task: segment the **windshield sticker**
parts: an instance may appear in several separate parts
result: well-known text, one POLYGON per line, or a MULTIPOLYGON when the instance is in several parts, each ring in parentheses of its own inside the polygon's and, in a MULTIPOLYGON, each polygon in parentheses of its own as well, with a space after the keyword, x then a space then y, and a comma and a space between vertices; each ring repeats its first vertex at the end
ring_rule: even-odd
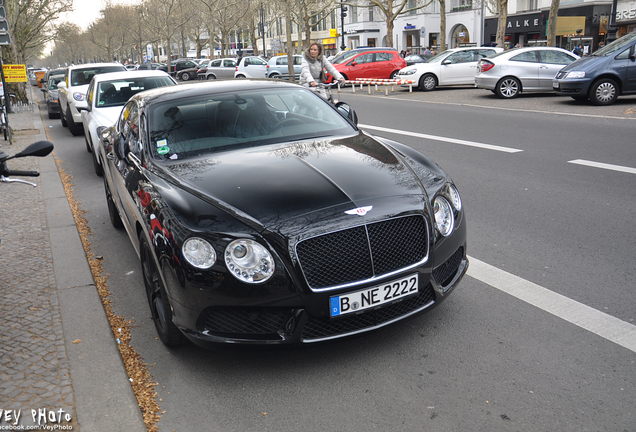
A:
POLYGON ((169 156, 169 159, 175 160, 178 159, 178 155, 176 154, 172 154, 174 155, 169 156))
POLYGON ((161 146, 163 147, 159 147, 158 150, 157 150, 160 155, 163 155, 169 153, 170 150, 168 146, 161 146))
POLYGON ((157 143, 156 143, 158 148, 160 147, 167 146, 167 141, 168 140, 165 139, 157 141, 157 143))

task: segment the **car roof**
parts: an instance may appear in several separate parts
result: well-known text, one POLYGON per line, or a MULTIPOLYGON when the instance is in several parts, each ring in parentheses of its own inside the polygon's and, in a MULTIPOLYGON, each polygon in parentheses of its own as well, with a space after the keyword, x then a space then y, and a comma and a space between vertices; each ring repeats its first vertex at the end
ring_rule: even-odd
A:
POLYGON ((72 65, 67 67, 68 70, 85 69, 89 69, 97 67, 110 66, 121 66, 123 69, 124 65, 123 64, 116 62, 111 62, 109 63, 92 63, 77 65, 72 65))
POLYGON ((203 83, 198 83, 182 84, 174 86, 167 86, 159 88, 147 90, 132 97, 132 99, 139 100, 143 103, 147 100, 152 100, 153 103, 174 100, 185 99, 196 96, 204 96, 207 94, 225 93, 235 91, 243 91, 248 90, 286 88, 290 87, 299 88, 303 88, 297 84, 288 82, 281 80, 252 79, 248 80, 231 80, 207 81, 203 83))
POLYGON ((139 70, 135 71, 130 71, 114 72, 99 74, 94 76, 93 80, 97 82, 109 81, 112 80, 130 78, 151 77, 155 77, 169 76, 166 72, 162 71, 152 70, 139 70))

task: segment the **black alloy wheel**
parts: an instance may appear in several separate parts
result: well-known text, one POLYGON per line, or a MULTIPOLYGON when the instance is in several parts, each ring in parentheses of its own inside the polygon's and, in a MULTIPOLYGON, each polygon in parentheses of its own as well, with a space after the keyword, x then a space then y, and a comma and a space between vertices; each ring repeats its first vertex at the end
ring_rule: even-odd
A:
POLYGON ((153 320, 159 337, 166 346, 176 346, 184 343, 184 336, 172 321, 173 317, 167 294, 162 282, 149 245, 142 232, 140 235, 140 257, 144 284, 146 291, 153 320))
POLYGON ((112 226, 117 229, 123 229, 123 223, 117 209, 112 197, 106 178, 104 178, 105 191, 109 216, 112 226))

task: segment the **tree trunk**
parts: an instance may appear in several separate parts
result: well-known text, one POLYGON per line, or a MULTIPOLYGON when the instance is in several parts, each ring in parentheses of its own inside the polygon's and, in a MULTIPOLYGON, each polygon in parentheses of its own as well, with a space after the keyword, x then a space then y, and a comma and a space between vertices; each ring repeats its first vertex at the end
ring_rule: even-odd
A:
POLYGON ((556 47, 556 38, 557 20, 558 12, 560 4, 560 0, 552 0, 550 9, 549 18, 549 23, 547 37, 547 45, 551 47, 556 47))
POLYGON ((393 42, 393 40, 394 20, 388 16, 387 15, 386 22, 387 30, 386 41, 387 47, 394 47, 393 42))
POLYGON ((440 47, 439 52, 443 52, 446 48, 446 5, 445 0, 439 0, 440 6, 440 47))
POLYGON ((496 39, 497 46, 500 47, 505 48, 504 41, 505 43, 505 35, 507 19, 507 12, 508 0, 498 0, 498 21, 496 39))

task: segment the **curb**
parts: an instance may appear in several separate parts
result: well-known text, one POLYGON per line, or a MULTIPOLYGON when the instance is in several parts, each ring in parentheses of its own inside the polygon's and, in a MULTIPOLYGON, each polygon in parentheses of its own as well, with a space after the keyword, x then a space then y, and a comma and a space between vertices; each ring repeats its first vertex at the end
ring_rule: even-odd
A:
MULTIPOLYGON (((108 430, 147 431, 106 314, 99 297, 54 158, 47 157, 39 159, 47 226, 49 233, 58 301, 66 351, 70 367, 71 380, 75 398, 75 409, 80 429, 87 431, 108 430), (79 339, 81 343, 72 343, 79 339)), ((34 142, 47 139, 39 109, 33 112, 33 125, 40 133, 34 136, 34 142)))

